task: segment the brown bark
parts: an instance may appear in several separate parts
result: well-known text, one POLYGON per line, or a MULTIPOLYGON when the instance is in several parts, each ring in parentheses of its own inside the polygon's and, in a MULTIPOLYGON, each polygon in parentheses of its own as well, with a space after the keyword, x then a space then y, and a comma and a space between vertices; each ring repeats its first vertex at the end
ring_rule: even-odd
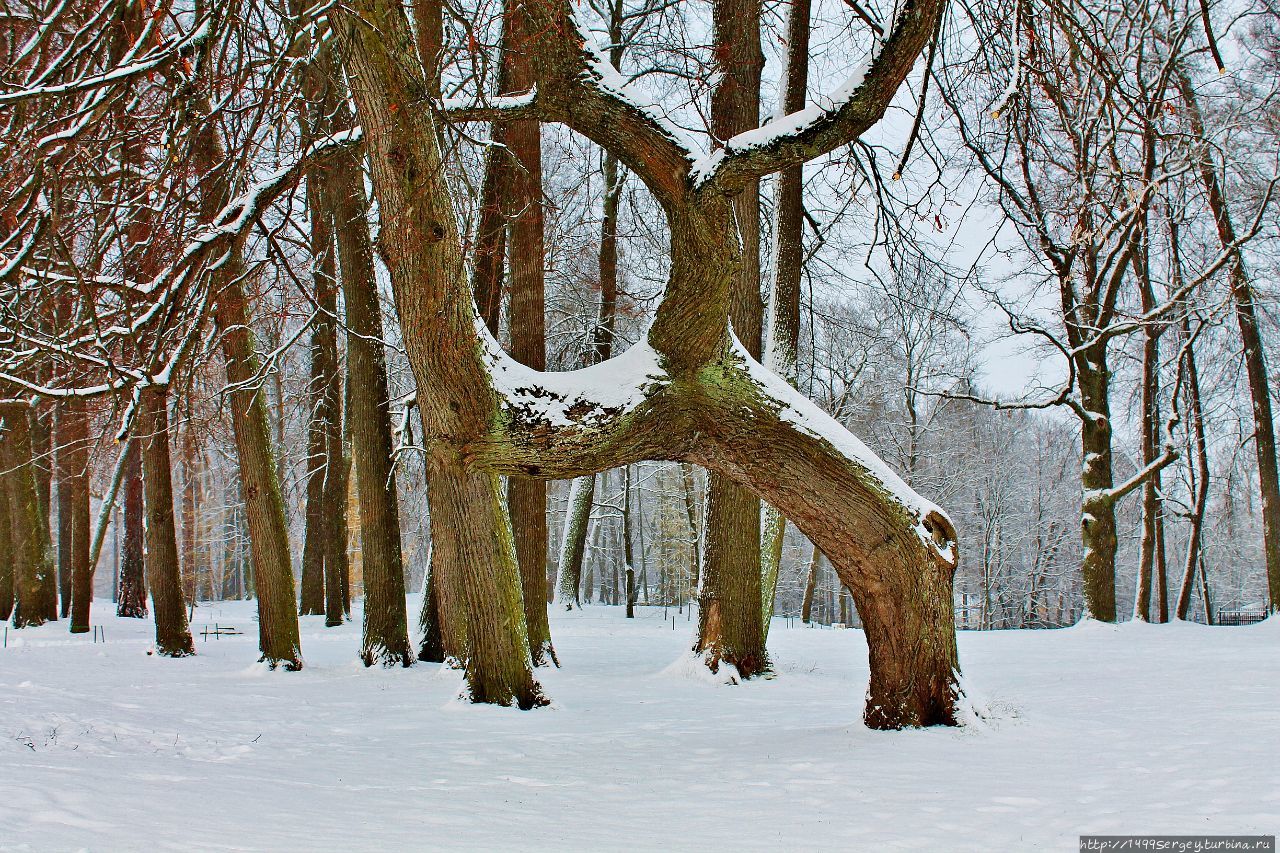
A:
POLYGON ((171 462, 169 443, 168 390, 165 386, 151 386, 141 391, 139 427, 146 509, 147 581, 150 590, 156 625, 156 652, 163 657, 184 657, 196 654, 189 629, 183 592, 174 519, 171 462))
POLYGON ((144 559, 144 492, 141 463, 141 446, 135 434, 127 439, 128 445, 124 479, 124 504, 123 519, 124 531, 117 591, 117 617, 145 618, 148 614, 144 559))
POLYGON ((0 402, 0 477, 8 502, 15 600, 11 615, 14 628, 36 627, 50 620, 50 592, 53 594, 53 618, 56 619, 56 571, 47 521, 39 496, 40 483, 33 457, 32 414, 26 402, 0 402))
MULTIPOLYGON (((699 608, 699 635, 694 647, 714 673, 722 662, 734 665, 741 678, 750 678, 769 669, 762 610, 760 500, 724 475, 713 471, 710 476, 699 608)), ((711 98, 712 134, 720 142, 758 125, 763 57, 759 41, 760 0, 717 0, 713 7, 716 53, 721 80, 711 98)), ((759 181, 751 179, 732 200, 740 254, 732 277, 729 319, 738 338, 754 358, 761 357, 760 242, 759 181)))
POLYGON ((368 664, 411 666, 414 657, 408 638, 404 572, 401 549, 399 512, 392 448, 390 397, 383 343, 384 334, 367 217, 368 206, 359 159, 340 156, 330 168, 328 176, 336 232, 347 325, 348 418, 360 516, 360 534, 365 600, 361 658, 368 664))
MULTIPOLYGON (((249 323, 242 250, 236 245, 214 273, 215 317, 229 385, 230 413, 236 445, 252 563, 252 581, 258 599, 260 660, 273 669, 279 666, 291 671, 303 668, 300 650, 297 611, 285 512, 272 441, 264 391, 259 382, 260 364, 249 323)), ((229 201, 231 194, 225 153, 215 127, 207 124, 197 129, 194 154, 198 171, 204 176, 200 211, 207 222, 229 201)), ((203 116, 209 115, 207 97, 193 97, 197 111, 203 116)))
POLYGON ((334 16, 370 157, 371 172, 383 222, 395 222, 395 228, 381 230, 380 247, 389 269, 407 352, 417 382, 428 464, 434 571, 438 573, 444 606, 455 590, 461 590, 466 602, 466 670, 472 701, 530 707, 543 701, 532 671, 518 566, 496 474, 469 471, 457 447, 486 431, 495 405, 475 328, 474 300, 466 283, 453 210, 443 179, 440 149, 431 115, 416 107, 422 85, 409 26, 401 8, 375 0, 361 0, 334 16))
POLYGON ((486 343, 478 337, 430 111, 413 109, 423 85, 412 67, 412 37, 400 7, 377 0, 365 0, 335 15, 365 133, 382 217, 397 226, 381 235, 418 389, 433 475, 430 509, 441 576, 464 577, 468 609, 468 680, 475 698, 523 704, 537 693, 530 668, 513 549, 503 543, 505 527, 497 473, 556 478, 582 476, 645 458, 685 460, 719 470, 774 504, 829 556, 864 617, 873 672, 866 720, 878 729, 954 722, 958 691, 951 589, 956 536, 947 518, 843 445, 843 430, 783 383, 775 384, 730 346, 726 333, 731 286, 740 260, 732 209, 726 197, 761 175, 832 150, 876 122, 932 32, 942 4, 924 0, 896 23, 858 93, 826 118, 764 149, 730 152, 694 187, 685 153, 643 111, 581 82, 591 74, 572 32, 567 3, 528 4, 539 38, 538 109, 544 119, 563 121, 609 148, 644 179, 668 214, 672 239, 671 278, 647 342, 659 355, 663 376, 640 385, 644 400, 623 413, 589 403, 573 406, 570 425, 548 421, 521 403, 521 396, 499 397, 488 372, 486 343), (822 429, 817 435, 783 416, 788 411, 802 412, 822 429))
MULTIPOLYGON (((17 552, 12 528, 9 483, 7 476, 0 474, 0 553, 17 556, 17 552)), ((13 613, 15 600, 15 558, 0 560, 0 622, 7 621, 13 613)), ((4 448, 6 438, 0 435, 0 463, 4 462, 6 455, 4 448)))
POLYGON ((812 612, 818 574, 822 556, 820 550, 814 545, 812 552, 802 601, 801 616, 803 624, 810 624, 812 617, 812 612))
MULTIPOLYGON (((93 568, 90 564, 90 489, 88 417, 83 401, 67 401, 63 405, 58 418, 60 517, 64 508, 68 516, 65 529, 68 539, 59 543, 59 560, 61 569, 64 546, 68 557, 64 568, 69 572, 71 599, 65 615, 70 615, 70 633, 88 633, 90 624, 90 609, 93 593, 93 568), (65 481, 66 501, 61 500, 65 481)), ((60 533, 64 530, 61 517, 59 518, 60 533)))

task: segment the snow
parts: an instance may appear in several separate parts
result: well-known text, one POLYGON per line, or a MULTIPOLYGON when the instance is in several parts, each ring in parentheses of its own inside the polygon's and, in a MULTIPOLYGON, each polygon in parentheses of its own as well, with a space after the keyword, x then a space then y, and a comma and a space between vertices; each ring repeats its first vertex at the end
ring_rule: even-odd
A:
POLYGON ((201 605, 194 622, 238 626, 245 635, 197 641, 198 657, 180 661, 148 657, 151 622, 104 617, 111 604, 99 600, 94 617, 106 627, 106 644, 68 635, 64 623, 9 634, 0 662, 0 850, 276 850, 501 849, 592 850, 725 849, 1075 850, 1079 833, 1274 833, 1280 824, 1279 621, 1241 628, 1086 624, 1061 631, 962 632, 959 640, 968 691, 984 694, 990 717, 966 728, 874 733, 860 723, 867 668, 861 631, 774 626, 769 638, 779 677, 735 687, 696 677, 683 665, 696 621, 648 607, 629 622, 616 607, 552 614, 552 631, 564 669, 539 671, 555 706, 529 713, 456 702, 462 676, 434 665, 367 671, 356 660, 359 621, 325 630, 321 617, 303 618, 304 672, 270 674, 257 667, 253 603, 201 605))
POLYGON ((539 371, 523 365, 506 354, 481 321, 477 320, 477 332, 484 347, 494 386, 507 407, 515 410, 524 421, 545 423, 557 427, 600 424, 632 411, 669 381, 658 353, 643 339, 615 357, 584 368, 568 371, 539 371))

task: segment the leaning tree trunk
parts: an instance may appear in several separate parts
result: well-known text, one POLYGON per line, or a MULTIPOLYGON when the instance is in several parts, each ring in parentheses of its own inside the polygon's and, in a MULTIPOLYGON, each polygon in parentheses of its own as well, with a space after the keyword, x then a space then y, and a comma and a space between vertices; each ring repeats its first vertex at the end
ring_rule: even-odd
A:
POLYGON ((88 414, 82 401, 68 400, 63 403, 58 418, 59 448, 59 515, 65 510, 68 515, 66 526, 59 517, 60 536, 64 531, 68 539, 59 543, 59 566, 70 575, 70 600, 67 614, 71 616, 69 629, 71 633, 84 633, 90 630, 90 610, 93 593, 93 574, 90 562, 90 490, 88 414), (63 565, 63 549, 68 557, 63 565), (66 493, 63 501, 64 484, 66 493))
POLYGON ((1208 144, 1196 94, 1189 77, 1181 70, 1177 75, 1177 83, 1187 111, 1193 136, 1202 142, 1202 152, 1198 165, 1210 209, 1214 217, 1221 246, 1230 256, 1228 273, 1252 401, 1255 451, 1262 504, 1264 551, 1271 612, 1280 612, 1280 467, 1277 463, 1276 441, 1263 336, 1255 307, 1255 293, 1234 226, 1229 206, 1208 144))
MULTIPOLYGON (((303 665, 300 650, 297 608, 285 510, 272 442, 264 389, 260 385, 261 366, 251 330, 244 286, 246 272, 241 249, 236 246, 214 272, 215 316, 230 391, 228 395, 251 551, 253 584, 258 601, 260 660, 273 669, 300 670, 303 665)), ((231 198, 226 152, 208 116, 211 111, 206 96, 192 98, 206 125, 197 128, 194 154, 198 171, 203 175, 202 218, 210 222, 231 198)))
POLYGON ((47 521, 38 494, 39 480, 33 458, 32 432, 30 408, 25 401, 5 401, 0 404, 0 464, 3 469, 0 479, 7 497, 12 551, 5 561, 12 561, 15 601, 11 618, 15 628, 35 627, 49 621, 49 591, 56 593, 56 571, 47 521))
MULTIPOLYGON (((774 276, 769 308, 765 364, 792 384, 796 384, 800 321, 800 303, 803 268, 803 165, 786 167, 778 174, 774 236, 774 276)), ((784 114, 801 111, 805 106, 807 90, 811 0, 791 0, 788 17, 786 66, 782 108, 784 114)), ((776 589, 786 531, 786 520, 774 507, 766 507, 762 559, 763 629, 766 639, 775 607, 776 589)))
POLYGON ((466 281, 452 204, 441 176, 443 164, 431 111, 418 108, 423 82, 412 34, 401 8, 378 0, 357 0, 333 15, 365 137, 382 221, 396 226, 382 231, 381 242, 402 323, 406 351, 417 382, 428 457, 429 504, 433 545, 432 564, 444 591, 462 589, 466 603, 466 675, 471 700, 529 708, 544 701, 532 671, 519 572, 497 474, 467 470, 457 444, 487 433, 495 402, 476 342, 475 304, 466 281))
POLYGON ((348 412, 360 518, 360 534, 364 588, 364 609, 361 658, 367 664, 410 666, 414 659, 408 636, 398 500, 392 453, 390 398, 383 341, 384 337, 367 215, 368 207, 360 160, 355 157, 340 157, 331 165, 327 177, 337 239, 347 330, 348 412))
POLYGON ((144 618, 148 615, 144 560, 144 486, 142 481, 141 448, 136 435, 129 436, 124 477, 124 532, 117 588, 117 617, 144 618))
POLYGON ((171 461, 169 444, 168 389, 164 386, 150 386, 141 392, 139 425, 146 509, 147 579, 155 615, 157 654, 167 657, 184 657, 196 654, 189 628, 183 592, 174 518, 171 461))
MULTIPOLYGON (((714 673, 722 662, 734 665, 740 678, 748 678, 769 670, 762 609, 760 500, 721 473, 713 472, 710 477, 699 612, 699 631, 695 649, 714 673)), ((720 142, 758 125, 760 80, 763 61, 759 37, 760 0, 718 0, 713 7, 717 61, 724 80, 716 89, 712 102, 712 133, 720 142)), ((759 181, 750 181, 734 200, 734 214, 741 254, 732 282, 729 317, 736 335, 754 359, 761 356, 760 243, 759 181)))

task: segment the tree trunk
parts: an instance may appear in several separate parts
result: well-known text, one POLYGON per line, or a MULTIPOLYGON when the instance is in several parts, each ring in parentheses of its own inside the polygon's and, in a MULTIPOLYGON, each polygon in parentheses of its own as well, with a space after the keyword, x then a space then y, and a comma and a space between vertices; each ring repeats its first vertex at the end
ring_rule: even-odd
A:
POLYGON ((814 545, 812 552, 802 602, 801 614, 802 622, 807 625, 811 623, 813 605, 816 588, 817 579, 822 557, 820 550, 814 545))
POLYGON ((1109 402, 1109 373, 1106 361, 1105 344, 1096 344, 1079 357, 1077 374, 1081 395, 1080 401, 1086 416, 1081 419, 1082 461, 1082 538, 1084 549, 1082 568, 1085 604, 1091 618, 1106 622, 1116 622, 1115 569, 1117 538, 1114 502, 1109 491, 1113 487, 1111 433, 1109 402))
POLYGON ((580 587, 587 532, 594 503, 595 475, 574 479, 571 484, 564 527, 561 539, 561 550, 557 583, 557 601, 567 611, 581 606, 580 587))
MULTIPOLYGON (((215 315, 228 382, 231 421, 233 428, 252 559, 252 583, 258 598, 260 662, 292 671, 302 669, 295 588, 291 564, 286 515, 271 437, 265 392, 258 381, 261 367, 251 330, 245 290, 246 271, 241 250, 235 247, 214 273, 215 315)), ((194 152, 198 171, 204 176, 200 211, 205 221, 210 221, 231 197, 226 156, 215 127, 208 123, 198 129, 194 152)), ((207 97, 196 98, 199 111, 205 117, 210 113, 207 97)))
MULTIPOLYGON (((775 207, 775 272, 769 307, 765 364, 792 384, 796 384, 797 358, 799 342, 801 285, 803 270, 803 165, 786 167, 778 174, 775 207)), ((787 54, 781 112, 785 114, 801 111, 805 106, 807 90, 811 0, 791 0, 788 17, 787 54)), ((764 524, 765 538, 763 553, 763 628, 766 640, 773 612, 786 529, 786 520, 774 507, 766 507, 764 524)))
POLYGON ((333 15, 369 152, 372 178, 383 222, 396 224, 381 231, 381 249, 389 269, 407 353, 417 383, 428 457, 429 503, 433 544, 432 563, 440 584, 442 612, 459 589, 466 601, 466 673, 471 700, 527 708, 544 702, 532 670, 519 574, 510 525, 495 472, 469 472, 458 449, 487 432, 495 401, 476 341, 475 302, 466 282, 452 204, 441 177, 442 161, 436 129, 429 110, 415 109, 423 85, 411 31, 400 7, 375 0, 358 0, 333 15))
POLYGON ((84 633, 90 630, 90 610, 93 594, 93 568, 90 562, 90 530, 91 526, 88 415, 83 401, 69 400, 62 404, 58 417, 59 509, 60 536, 65 531, 68 539, 59 543, 59 566, 70 575, 70 601, 64 601, 65 615, 70 615, 70 633, 84 633), (61 517, 63 510, 68 514, 65 526, 61 517), (67 559, 63 563, 64 548, 67 559))
MULTIPOLYGON (((1187 454, 1190 465, 1191 505, 1189 516, 1190 527, 1186 549, 1186 557, 1175 610, 1177 620, 1187 620, 1197 567, 1202 560, 1204 519, 1210 480, 1208 454, 1198 373, 1188 316, 1184 314, 1182 318, 1183 355, 1185 368, 1184 379, 1189 420, 1190 443, 1194 451, 1187 454)), ((1207 599, 1205 603, 1207 622, 1209 609, 1207 599)))
POLYGON ((4 468, 0 476, 7 494, 13 560, 13 583, 15 602, 11 615, 14 628, 36 627, 49 621, 49 600, 51 591, 56 619, 56 571, 47 521, 39 497, 40 484, 33 458, 32 414, 26 402, 0 402, 0 464, 4 468))
MULTIPOLYGON (((9 559, 0 560, 0 622, 7 621, 14 612, 15 594, 15 566, 19 552, 15 546, 16 542, 11 517, 10 481, 7 475, 0 473, 0 553, 14 555, 9 559)), ((7 455, 6 450, 7 436, 0 435, 0 464, 6 464, 7 455)))
MULTIPOLYGON (((1254 290, 1234 226, 1229 206, 1209 146, 1206 142, 1202 147, 1199 168, 1210 210, 1214 217, 1221 246, 1230 256, 1228 275, 1243 347, 1243 353, 1252 401, 1254 440, 1262 505, 1264 547, 1270 612, 1280 612, 1280 469, 1277 464, 1276 442, 1263 338, 1256 311, 1254 290)), ((1180 71, 1177 75, 1177 82, 1186 107, 1193 136, 1202 141, 1207 138, 1195 91, 1188 75, 1180 71)))
POLYGON ((147 580, 155 613, 157 654, 167 657, 183 657, 196 654, 188 625, 179 561, 174 517, 169 432, 167 387, 151 386, 141 392, 139 424, 146 509, 147 580))
POLYGON ((117 599, 117 617, 144 618, 148 615, 144 552, 144 488, 141 461, 141 445, 135 434, 126 439, 129 443, 124 478, 124 533, 117 599))
MULTIPOLYGON (((743 680, 768 670, 762 603, 760 500, 721 473, 713 472, 710 479, 699 609, 699 633, 695 648, 714 673, 722 662, 734 665, 743 680)), ((722 77, 712 97, 712 134, 721 141, 758 126, 760 82, 763 59, 759 39, 760 0, 718 0, 713 7, 717 61, 722 77)), ((761 357, 760 242, 759 181, 752 181, 732 200, 740 253, 732 280, 729 316, 733 329, 752 358, 761 357)))
MULTIPOLYGON (((326 409, 334 413, 326 424, 326 464, 324 478, 324 507, 329 522, 326 526, 324 544, 325 603, 326 627, 339 627, 350 613, 350 577, 348 553, 348 523, 349 461, 344 440, 343 399, 343 382, 337 362, 336 323, 331 325, 324 344, 326 350, 325 361, 331 366, 326 385, 326 409)), ((321 307, 332 316, 336 311, 336 293, 331 290, 321 307)))
POLYGON ((361 658, 368 664, 411 666, 414 656, 409 644, 397 489, 393 462, 390 398, 383 341, 384 335, 367 215, 368 205, 359 158, 341 156, 330 168, 329 173, 347 324, 348 417, 360 515, 360 535, 365 599, 361 658))
MULTIPOLYGON (((327 457, 326 435, 324 421, 325 379, 322 350, 319 343, 318 318, 313 321, 308 397, 310 409, 307 430, 306 482, 304 520, 304 538, 301 565, 300 601, 299 614, 304 615, 323 615, 325 611, 324 558, 327 528, 324 480, 327 457)), ((316 257, 317 278, 322 274, 319 270, 323 259, 316 257)))

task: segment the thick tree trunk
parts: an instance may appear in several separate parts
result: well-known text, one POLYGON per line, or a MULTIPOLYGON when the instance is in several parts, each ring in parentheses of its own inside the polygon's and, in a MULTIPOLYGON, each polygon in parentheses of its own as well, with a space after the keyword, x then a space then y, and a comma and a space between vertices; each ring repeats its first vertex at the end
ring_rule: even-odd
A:
POLYGON ((146 509, 147 580, 150 590, 156 625, 156 652, 166 657, 183 657, 196 654, 189 629, 181 578, 174 518, 169 431, 167 388, 163 386, 150 386, 141 393, 139 425, 146 509))
MULTIPOLYGON (((706 537, 701 578, 698 639, 694 647, 714 673, 722 662, 734 665, 740 678, 750 678, 769 669, 763 628, 760 500, 721 473, 712 472, 707 496, 706 537)), ((760 80, 763 61, 759 38, 760 0, 718 0, 713 7, 717 61, 722 77, 712 97, 712 133, 720 142, 759 125, 760 80)), ((729 318, 736 335, 754 359, 761 356, 760 241, 759 182, 753 180, 732 200, 740 254, 732 277, 729 318)))
POLYGON ((410 29, 401 8, 373 0, 360 0, 333 15, 369 152, 373 182, 383 222, 396 224, 381 231, 381 248, 389 269, 409 360, 417 382, 428 458, 429 503, 433 542, 432 563, 440 584, 442 612, 459 589, 466 600, 466 674, 472 701, 529 708, 544 701, 532 671, 519 570, 497 475, 489 472, 468 473, 458 448, 487 432, 495 403, 476 338, 475 303, 466 282, 452 204, 441 176, 442 160, 431 112, 417 108, 423 83, 410 29))
POLYGON ((93 568, 90 564, 90 490, 88 414, 82 401, 69 400, 63 403, 58 417, 59 521, 60 535, 65 532, 68 538, 59 543, 59 567, 70 576, 70 601, 64 601, 65 615, 70 615, 70 633, 84 633, 90 630, 90 610, 93 593, 93 568), (65 526, 61 517, 64 510, 67 515, 65 526), (67 559, 63 563, 64 548, 67 559))
POLYGON ((0 404, 0 463, 3 469, 0 479, 7 497, 12 551, 14 602, 11 616, 14 628, 36 627, 50 620, 49 609, 50 590, 54 596, 54 618, 56 618, 56 569, 47 519, 38 494, 40 486, 33 458, 32 414, 26 402, 6 402, 0 404))
POLYGON ((145 618, 148 614, 144 551, 144 489, 141 459, 141 448, 139 440, 135 435, 129 437, 124 477, 124 532, 117 592, 117 617, 145 618))
MULTIPOLYGON (((1264 343, 1255 307, 1255 294, 1243 253, 1239 245, 1230 210, 1209 146, 1206 142, 1202 149, 1199 168, 1210 209, 1214 217, 1221 247, 1231 255, 1228 273, 1252 400, 1254 442, 1262 504, 1264 551, 1271 612, 1280 612, 1280 468, 1277 464, 1276 442, 1264 343)), ((1178 72, 1177 82, 1186 107, 1193 135, 1200 140, 1206 140, 1205 130, 1194 87, 1185 72, 1178 72)))
POLYGON ((1082 459, 1082 539, 1084 550, 1082 565, 1085 604, 1090 617, 1105 622, 1116 622, 1115 568, 1117 537, 1114 501, 1109 493, 1113 485, 1111 433, 1109 406, 1109 376, 1104 345, 1095 345, 1078 359, 1078 381, 1081 391, 1081 405, 1085 413, 1081 421, 1082 459))
POLYGON ((330 168, 328 179, 331 190, 347 324, 348 417, 360 515, 360 536, 365 599, 361 657, 367 665, 410 666, 414 659, 408 636, 398 499, 392 453, 390 398, 383 341, 384 335, 367 215, 368 206, 359 159, 340 157, 330 168))

